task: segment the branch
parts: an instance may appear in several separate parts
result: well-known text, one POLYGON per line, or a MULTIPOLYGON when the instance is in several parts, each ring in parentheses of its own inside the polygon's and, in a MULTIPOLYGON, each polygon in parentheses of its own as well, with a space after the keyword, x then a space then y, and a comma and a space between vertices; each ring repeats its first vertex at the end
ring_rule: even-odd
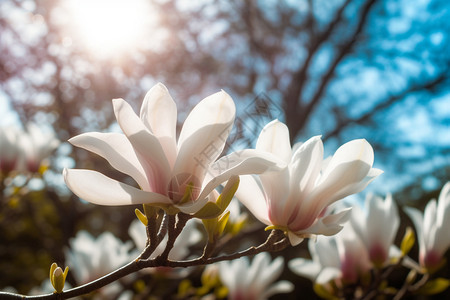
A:
POLYGON ((420 84, 414 85, 407 89, 396 95, 393 95, 386 100, 376 105, 369 111, 354 119, 349 119, 341 120, 341 122, 336 125, 335 129, 325 135, 322 139, 324 141, 330 138, 339 134, 343 128, 347 126, 352 123, 360 124, 369 120, 373 117, 375 113, 383 110, 389 107, 395 103, 405 98, 408 94, 424 90, 428 90, 432 89, 441 83, 446 79, 446 73, 443 73, 438 77, 424 84, 420 84))
MULTIPOLYGON (((26 296, 12 293, 0 292, 0 298, 7 300, 23 299, 60 300, 79 296, 90 293, 126 276, 145 268, 162 266, 187 268, 185 267, 204 265, 226 260, 236 259, 245 256, 254 255, 265 251, 274 252, 284 250, 290 243, 282 231, 276 230, 272 230, 266 241, 262 244, 256 247, 251 247, 246 250, 228 255, 225 255, 212 258, 201 257, 196 259, 185 261, 172 261, 168 259, 162 260, 166 255, 165 254, 152 259, 136 259, 123 267, 104 276, 96 280, 83 285, 58 294, 55 293, 51 294, 35 296, 26 296)), ((177 232, 181 230, 185 223, 189 219, 187 215, 180 215, 175 228, 175 233, 172 234, 174 237, 177 232)), ((171 248, 168 243, 165 251, 169 252, 171 248)))

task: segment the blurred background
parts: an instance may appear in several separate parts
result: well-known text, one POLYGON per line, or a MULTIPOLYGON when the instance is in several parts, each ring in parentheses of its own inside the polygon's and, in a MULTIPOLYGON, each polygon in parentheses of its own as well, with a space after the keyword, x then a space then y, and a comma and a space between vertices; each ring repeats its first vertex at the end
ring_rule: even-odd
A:
MULTIPOLYGON (((3 132, 0 156, 5 156, 19 132, 30 136, 33 142, 23 147, 36 149, 34 166, 7 168, 2 163, 0 210, 0 289, 10 286, 25 294, 47 278, 50 264, 55 261, 64 266, 64 251, 78 231, 85 229, 95 236, 107 230, 124 241, 129 240, 128 226, 135 217, 132 207, 99 207, 82 202, 65 187, 61 173, 64 167, 94 169, 122 181, 130 181, 124 175, 114 171, 104 160, 81 149, 72 148, 67 142, 70 137, 89 131, 118 131, 111 105, 112 98, 124 98, 138 111, 145 93, 157 82, 165 83, 178 105, 180 125, 192 107, 203 98, 221 89, 230 94, 238 107, 236 124, 228 145, 228 151, 254 146, 256 137, 267 122, 277 118, 288 124, 292 142, 305 141, 314 135, 322 135, 327 156, 331 154, 342 144, 355 138, 366 138, 375 149, 375 167, 385 170, 366 190, 381 195, 392 194, 399 205, 413 205, 422 209, 450 178, 450 3, 445 0, 262 0, 222 1, 66 0, 0 0, 0 128, 3 132)), ((297 288, 313 295, 310 282, 294 276, 297 288)), ((302 245, 284 255, 290 257, 305 254, 306 246, 302 245)))

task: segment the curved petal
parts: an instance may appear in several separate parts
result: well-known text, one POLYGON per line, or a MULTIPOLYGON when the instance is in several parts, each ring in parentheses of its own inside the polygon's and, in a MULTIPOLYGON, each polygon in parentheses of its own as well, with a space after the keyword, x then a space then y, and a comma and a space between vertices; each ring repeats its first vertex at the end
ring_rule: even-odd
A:
POLYGON ((117 133, 109 133, 92 132, 79 135, 68 140, 73 145, 90 151, 106 159, 115 169, 132 177, 139 185, 144 190, 149 190, 150 188, 143 168, 140 163, 132 146, 125 135, 117 133))
POLYGON ((64 179, 67 185, 76 195, 82 199, 95 204, 113 206, 140 204, 170 204, 172 203, 170 199, 163 195, 155 193, 142 191, 126 184, 114 180, 98 172, 89 170, 69 169, 64 169, 63 173, 64 179))
POLYGON ((290 166, 291 179, 291 185, 292 193, 297 195, 297 198, 302 198, 303 196, 311 191, 315 184, 322 167, 324 149, 323 148, 323 144, 321 140, 321 136, 314 136, 297 148, 293 155, 290 166))
POLYGON ((203 182, 203 187, 199 199, 210 193, 211 191, 222 183, 226 181, 232 176, 237 175, 260 174, 267 171, 272 171, 280 170, 286 167, 285 163, 273 155, 268 153, 261 152, 253 149, 247 149, 238 152, 234 152, 221 158, 211 165, 207 171, 206 177, 203 182))
POLYGON ((291 159, 291 148, 289 136, 289 131, 286 125, 281 122, 277 120, 273 120, 264 127, 261 132, 258 138, 255 149, 261 151, 263 151, 271 153, 283 160, 284 162, 289 163, 291 159))
POLYGON ((350 141, 339 147, 331 159, 326 168, 320 180, 319 184, 323 182, 328 181, 328 177, 332 174, 335 173, 335 169, 341 165, 345 164, 349 165, 353 162, 360 161, 367 165, 371 167, 373 164, 374 159, 374 155, 373 150, 370 144, 364 139, 359 139, 350 141))
POLYGON ((259 220, 263 223, 267 225, 271 225, 268 214, 268 209, 263 192, 261 187, 254 177, 250 175, 240 176, 240 184, 238 189, 235 195, 238 200, 259 220))
POLYGON ((269 287, 268 289, 264 291, 263 295, 264 299, 271 297, 273 295, 283 293, 289 293, 293 291, 294 289, 294 285, 290 282, 286 280, 282 280, 282 281, 277 282, 269 287))
POLYGON ((149 90, 145 96, 140 112, 140 118, 144 124, 160 141, 170 165, 173 166, 175 162, 177 153, 176 144, 177 107, 167 89, 162 83, 158 83, 149 90))
POLYGON ((210 164, 217 159, 223 150, 227 138, 235 117, 235 108, 234 103, 230 96, 223 91, 221 91, 206 98, 196 105, 185 121, 181 130, 178 142, 178 156, 174 168, 173 175, 185 173, 189 173, 194 175, 202 182, 206 171, 210 164))
POLYGON ((167 193, 167 187, 170 176, 170 166, 163 149, 159 141, 145 126, 128 103, 121 99, 114 99, 113 101, 114 111, 118 122, 121 128, 131 143, 144 170, 152 188, 152 191, 163 194, 167 193))

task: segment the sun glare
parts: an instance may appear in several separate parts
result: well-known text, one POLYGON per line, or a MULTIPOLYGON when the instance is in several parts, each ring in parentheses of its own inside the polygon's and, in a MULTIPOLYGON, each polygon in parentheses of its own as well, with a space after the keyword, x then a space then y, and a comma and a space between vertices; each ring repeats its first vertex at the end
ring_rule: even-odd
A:
POLYGON ((63 2, 69 20, 65 20, 72 37, 73 43, 77 43, 77 46, 84 46, 93 54, 100 57, 109 57, 123 54, 128 51, 139 47, 145 39, 147 39, 151 29, 157 22, 157 15, 147 1, 143 0, 74 0, 63 2))

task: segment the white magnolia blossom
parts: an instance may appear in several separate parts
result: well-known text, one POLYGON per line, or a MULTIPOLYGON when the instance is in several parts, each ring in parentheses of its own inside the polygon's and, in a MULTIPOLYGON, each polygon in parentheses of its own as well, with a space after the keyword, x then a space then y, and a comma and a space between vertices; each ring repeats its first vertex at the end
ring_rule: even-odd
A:
POLYGON ((272 261, 268 253, 263 252, 255 256, 250 265, 248 258, 244 257, 231 261, 223 261, 218 263, 219 267, 219 275, 222 282, 228 289, 228 299, 233 300, 238 300, 242 299, 251 300, 262 300, 267 299, 271 296, 280 293, 290 293, 294 288, 293 284, 287 281, 282 281, 272 284, 281 274, 284 268, 284 258, 278 257, 272 261))
POLYGON ((21 130, 16 127, 11 126, 9 127, 0 127, 0 172, 8 173, 16 168, 20 155, 21 149, 18 142, 18 138, 21 134, 21 130))
POLYGON ((388 195, 385 200, 372 194, 368 194, 366 198, 364 211, 356 204, 352 209, 351 222, 355 231, 363 242, 369 254, 370 260, 377 266, 382 267, 387 261, 391 254, 395 252, 393 243, 400 223, 400 219, 397 207, 393 200, 391 195, 388 195))
POLYGON ((347 283, 355 283, 358 279, 362 275, 369 271, 372 265, 369 258, 369 254, 364 244, 355 233, 350 223, 346 225, 342 231, 333 236, 318 236, 316 240, 313 239, 309 240, 309 250, 312 256, 312 260, 301 258, 292 259, 289 263, 289 267, 294 273, 307 278, 320 284, 326 284, 332 280, 347 283))
POLYGON ((55 137, 54 132, 50 131, 45 131, 34 123, 29 123, 27 126, 27 131, 20 136, 19 140, 23 155, 24 165, 27 170, 31 172, 38 172, 40 166, 44 159, 48 157, 60 144, 59 140, 55 137))
POLYGON ((152 88, 146 95, 140 110, 140 116, 137 116, 129 104, 121 99, 113 99, 113 105, 116 118, 124 134, 91 132, 74 137, 70 141, 73 145, 84 148, 103 157, 116 169, 131 176, 138 184, 141 189, 116 181, 97 172, 89 170, 64 170, 64 176, 68 187, 81 198, 95 204, 110 205, 151 204, 175 208, 185 213, 192 214, 200 210, 208 202, 210 193, 219 185, 234 175, 260 173, 274 165, 266 155, 249 150, 234 154, 216 161, 223 149, 235 117, 235 106, 230 96, 222 91, 205 98, 193 108, 183 125, 177 141, 176 137, 177 111, 176 105, 165 86, 159 83, 152 88))
POLYGON ((340 231, 343 223, 349 219, 348 209, 335 214, 327 215, 327 207, 332 203, 349 195, 362 191, 374 178, 383 172, 372 167, 374 156, 372 148, 368 142, 362 139, 350 141, 339 148, 330 160, 324 161, 323 156, 323 145, 319 136, 313 137, 306 142, 291 149, 288 128, 278 120, 274 120, 263 128, 256 144, 256 151, 273 154, 289 166, 281 170, 267 172, 259 176, 241 176, 241 181, 236 196, 261 222, 274 228, 283 230, 287 233, 292 245, 298 244, 306 237, 319 234, 332 235, 340 231))
POLYGON ((449 232, 450 224, 450 182, 447 182, 442 189, 437 202, 434 198, 426 205, 423 216, 420 211, 414 208, 405 207, 405 212, 409 215, 415 226, 419 244, 419 261, 422 267, 432 270, 439 268, 442 264, 444 254, 450 246, 450 236, 449 232))
POLYGON ((95 238, 86 231, 79 231, 74 239, 70 239, 70 249, 65 249, 66 263, 78 284, 85 284, 121 267, 130 261, 130 251, 133 246, 131 241, 124 243, 110 232, 106 232, 95 238))

